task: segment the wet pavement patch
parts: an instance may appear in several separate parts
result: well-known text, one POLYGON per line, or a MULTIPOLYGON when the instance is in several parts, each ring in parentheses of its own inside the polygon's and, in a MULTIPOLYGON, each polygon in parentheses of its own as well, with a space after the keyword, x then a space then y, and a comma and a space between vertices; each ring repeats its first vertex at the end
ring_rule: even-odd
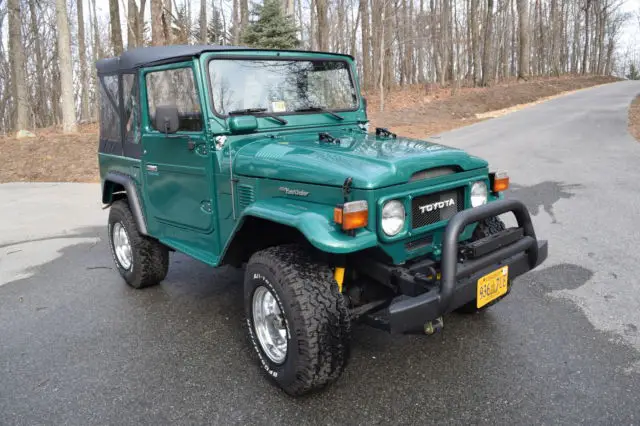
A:
POLYGON ((594 272, 579 265, 567 263, 563 263, 529 272, 528 275, 534 283, 546 292, 562 290, 573 290, 578 288, 587 283, 593 277, 594 272))
POLYGON ((546 181, 534 185, 524 186, 512 183, 510 188, 505 195, 506 198, 511 198, 519 200, 524 203, 531 214, 535 216, 539 214, 541 209, 551 216, 553 223, 558 223, 553 210, 554 204, 563 199, 570 199, 575 195, 575 191, 584 187, 580 184, 567 184, 562 182, 550 181, 546 181))

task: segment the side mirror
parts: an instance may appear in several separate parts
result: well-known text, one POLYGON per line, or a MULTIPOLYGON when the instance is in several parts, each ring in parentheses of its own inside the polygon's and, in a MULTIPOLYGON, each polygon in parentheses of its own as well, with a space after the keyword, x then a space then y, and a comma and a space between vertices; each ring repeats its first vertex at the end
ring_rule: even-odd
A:
POLYGON ((242 116, 233 116, 229 118, 228 122, 229 128, 232 133, 247 133, 255 131, 258 127, 258 123, 256 117, 248 115, 242 116))
POLYGON ((155 115, 153 122, 153 128, 166 134, 172 134, 177 132, 179 128, 179 115, 177 106, 172 104, 167 104, 163 105, 157 105, 155 115))
POLYGON ((367 99, 364 97, 362 97, 362 102, 365 112, 367 112, 367 99))

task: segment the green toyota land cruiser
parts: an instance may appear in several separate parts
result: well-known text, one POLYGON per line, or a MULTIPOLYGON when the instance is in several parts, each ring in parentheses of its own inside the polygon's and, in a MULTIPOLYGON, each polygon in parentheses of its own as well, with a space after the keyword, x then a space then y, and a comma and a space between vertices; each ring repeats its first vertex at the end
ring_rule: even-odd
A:
POLYGON ((248 335, 264 371, 288 393, 297 396, 337 380, 348 362, 351 324, 358 320, 395 333, 414 332, 433 333, 442 326, 442 316, 452 311, 477 312, 506 297, 515 278, 539 265, 547 256, 547 241, 538 241, 528 212, 522 203, 502 197, 510 182, 506 174, 489 171, 487 162, 457 149, 425 141, 402 138, 381 127, 369 132, 365 101, 361 96, 353 57, 333 53, 265 50, 224 46, 169 46, 136 49, 96 63, 100 82, 100 122, 99 157, 103 203, 111 207, 108 222, 109 243, 117 269, 128 284, 137 289, 159 284, 168 272, 170 251, 179 251, 212 266, 245 264, 244 299, 248 335), (512 212, 518 225, 507 229, 498 215, 512 212))

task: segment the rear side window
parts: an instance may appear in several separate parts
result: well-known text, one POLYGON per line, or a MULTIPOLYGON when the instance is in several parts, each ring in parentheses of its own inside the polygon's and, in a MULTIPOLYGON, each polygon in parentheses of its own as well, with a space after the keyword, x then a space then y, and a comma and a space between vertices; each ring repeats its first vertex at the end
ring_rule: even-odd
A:
POLYGON ((139 144, 140 140, 139 123, 139 105, 138 86, 136 76, 135 74, 123 74, 123 90, 124 106, 125 142, 132 144, 139 144))
POLYGON ((157 106, 162 105, 176 105, 179 115, 179 131, 197 131, 202 130, 202 114, 193 72, 191 68, 181 68, 168 70, 152 72, 146 75, 147 94, 149 117, 150 121, 153 122, 157 106))
POLYGON ((119 109, 119 85, 118 81, 119 77, 116 75, 108 75, 101 77, 100 92, 100 138, 107 141, 121 143, 121 133, 119 109))

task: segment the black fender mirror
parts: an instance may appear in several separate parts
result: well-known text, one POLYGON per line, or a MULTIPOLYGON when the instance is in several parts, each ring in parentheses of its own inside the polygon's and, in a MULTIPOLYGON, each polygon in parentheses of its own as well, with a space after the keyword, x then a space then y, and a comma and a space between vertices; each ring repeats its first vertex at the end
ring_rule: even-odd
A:
POLYGON ((177 132, 179 128, 179 115, 177 106, 173 104, 166 104, 162 105, 157 105, 155 115, 153 122, 153 128, 166 134, 172 134, 177 132))
POLYGON ((362 97, 362 105, 365 111, 366 113, 367 111, 367 99, 364 97, 362 97))

